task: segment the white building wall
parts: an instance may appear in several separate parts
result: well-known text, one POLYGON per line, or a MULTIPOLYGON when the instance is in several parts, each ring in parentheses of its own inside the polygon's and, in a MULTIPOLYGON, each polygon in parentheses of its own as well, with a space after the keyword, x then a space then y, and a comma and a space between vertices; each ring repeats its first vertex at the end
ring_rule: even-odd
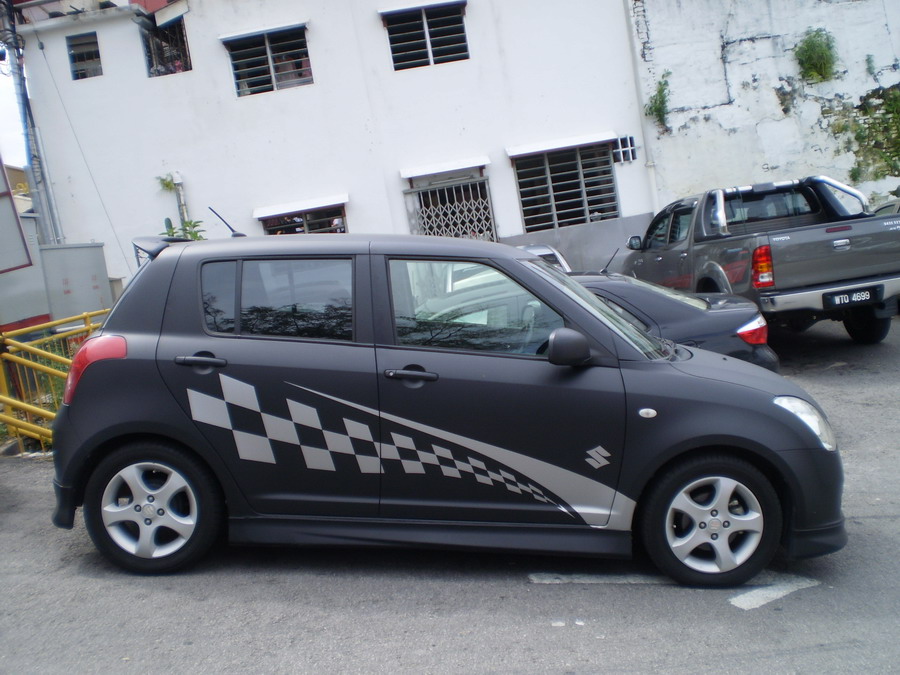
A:
POLYGON ((127 8, 57 18, 23 27, 31 97, 67 242, 103 241, 111 276, 128 277, 135 271, 130 242, 133 237, 161 233, 165 216, 177 222, 175 197, 161 189, 155 177, 177 172, 182 177, 191 218, 201 220, 207 237, 227 236, 227 229, 207 210, 211 205, 242 232, 262 233, 253 209, 347 193, 347 230, 358 233, 409 232, 401 170, 486 156, 496 226, 501 237, 523 233, 513 167, 506 149, 531 144, 551 146, 565 139, 609 131, 637 138, 638 162, 615 165, 621 215, 647 214, 653 197, 643 159, 642 117, 634 75, 625 3, 572 0, 552 6, 541 0, 468 0, 465 19, 469 60, 394 72, 380 11, 400 6, 398 0, 267 0, 266 4, 219 0, 191 0, 184 18, 193 68, 190 72, 148 78, 138 28, 127 8), (236 96, 229 56, 220 38, 305 23, 314 84, 244 97, 236 96), (71 80, 64 36, 95 30, 98 36, 104 75, 79 81, 71 80))
MULTIPOLYGON (((888 87, 900 83, 900 2, 893 0, 711 0, 627 0, 633 23, 645 102, 664 73, 670 71, 669 131, 661 133, 648 119, 646 134, 657 170, 658 205, 708 189, 824 174, 848 182, 856 157, 832 131, 829 109, 842 104, 858 105, 862 95, 878 87, 888 87), (838 59, 836 79, 814 85, 801 79, 794 51, 808 29, 824 28, 834 37, 838 59), (868 73, 867 59, 870 55, 876 73, 868 73)), ((866 193, 885 193, 900 186, 900 176, 856 185, 866 193)))

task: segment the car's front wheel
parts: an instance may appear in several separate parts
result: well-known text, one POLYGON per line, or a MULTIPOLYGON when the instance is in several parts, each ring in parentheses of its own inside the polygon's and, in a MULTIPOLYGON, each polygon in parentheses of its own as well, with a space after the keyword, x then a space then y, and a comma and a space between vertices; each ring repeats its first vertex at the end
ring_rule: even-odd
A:
POLYGON ((133 444, 120 448, 100 462, 87 483, 84 502, 85 526, 97 549, 114 563, 132 572, 151 574, 171 572, 194 563, 206 553, 217 537, 223 517, 223 504, 217 484, 208 469, 195 458, 167 445, 148 442, 133 444))
POLYGON ((754 576, 770 562, 778 547, 782 529, 782 511, 778 496, 768 479, 749 463, 724 455, 709 455, 686 460, 668 471, 650 487, 643 509, 640 534, 647 553, 660 570, 680 583, 701 586, 732 586, 742 584, 754 576))

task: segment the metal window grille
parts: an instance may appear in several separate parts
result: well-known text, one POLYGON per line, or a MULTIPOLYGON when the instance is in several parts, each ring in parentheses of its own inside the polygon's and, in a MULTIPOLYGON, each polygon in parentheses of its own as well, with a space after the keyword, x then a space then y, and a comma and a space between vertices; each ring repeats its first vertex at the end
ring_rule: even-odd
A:
POLYGON ((411 228, 414 234, 479 239, 497 241, 487 178, 438 186, 429 186, 410 190, 406 192, 412 203, 411 228))
POLYGON ((291 213, 261 220, 266 234, 274 235, 304 233, 346 233, 346 222, 344 205, 291 213))
POLYGON ((275 31, 270 33, 229 40, 224 43, 230 54, 238 96, 250 95, 307 84, 311 84, 313 80, 304 27, 275 31))
POLYGON ((463 16, 464 16, 464 4, 454 4, 388 14, 383 18, 387 30, 395 70, 400 70, 448 62, 469 59, 463 16))
POLYGON ((183 20, 179 18, 163 27, 145 28, 142 32, 143 43, 148 72, 148 76, 155 77, 188 71, 192 69, 185 30, 183 20))
POLYGON ((102 75, 102 68, 98 41, 96 32, 66 37, 72 77, 73 81, 102 75))
POLYGON ((611 147, 608 143, 515 158, 515 167, 525 230, 529 232, 618 217, 617 196, 613 172, 611 147))
POLYGON ((633 136, 618 138, 612 151, 613 155, 613 161, 617 163, 630 162, 637 159, 636 145, 633 136))

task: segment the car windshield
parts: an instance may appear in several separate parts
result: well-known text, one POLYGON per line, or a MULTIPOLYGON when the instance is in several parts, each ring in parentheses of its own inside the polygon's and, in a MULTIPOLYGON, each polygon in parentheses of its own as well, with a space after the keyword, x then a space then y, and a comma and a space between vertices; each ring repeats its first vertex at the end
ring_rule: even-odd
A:
POLYGON ((709 303, 700 298, 693 296, 668 288, 632 277, 619 274, 611 274, 610 277, 618 281, 622 281, 666 296, 674 300, 693 307, 704 310, 709 309, 709 303))
POLYGON ((572 298, 610 328, 620 337, 649 359, 668 358, 674 349, 667 343, 634 326, 615 312, 585 287, 560 271, 554 266, 540 259, 523 261, 532 266, 540 273, 563 287, 572 298))

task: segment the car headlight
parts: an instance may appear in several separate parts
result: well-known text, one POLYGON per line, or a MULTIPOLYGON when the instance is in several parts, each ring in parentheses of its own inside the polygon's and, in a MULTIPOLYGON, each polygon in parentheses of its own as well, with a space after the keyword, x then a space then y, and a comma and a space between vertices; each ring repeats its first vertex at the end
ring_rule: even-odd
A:
POLYGON ((825 450, 836 451, 837 445, 833 430, 827 420, 816 407, 804 400, 793 396, 781 396, 774 399, 774 403, 794 414, 815 433, 825 450))

